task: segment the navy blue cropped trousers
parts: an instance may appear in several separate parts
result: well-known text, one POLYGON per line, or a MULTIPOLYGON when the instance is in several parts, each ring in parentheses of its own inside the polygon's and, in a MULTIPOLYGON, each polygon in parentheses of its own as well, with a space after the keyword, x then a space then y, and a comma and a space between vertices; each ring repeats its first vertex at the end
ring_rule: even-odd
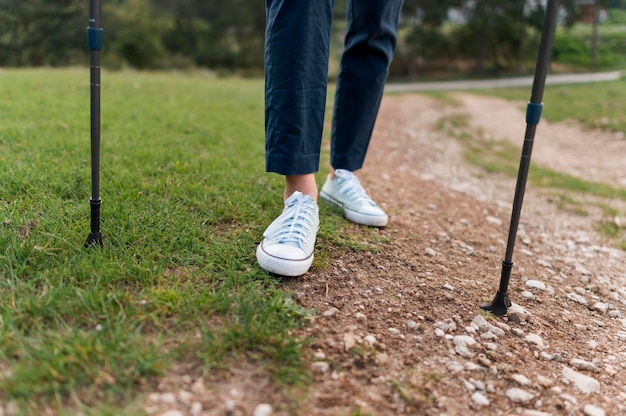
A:
MULTIPOLYGON (((318 172, 327 94, 329 47, 334 0, 266 0, 265 77, 265 118, 266 170, 284 175, 298 175, 318 172)), ((371 137, 396 44, 398 20, 403 0, 347 0, 347 27, 344 50, 341 59, 333 111, 331 138, 331 164, 333 168, 354 171, 362 167, 371 137)))

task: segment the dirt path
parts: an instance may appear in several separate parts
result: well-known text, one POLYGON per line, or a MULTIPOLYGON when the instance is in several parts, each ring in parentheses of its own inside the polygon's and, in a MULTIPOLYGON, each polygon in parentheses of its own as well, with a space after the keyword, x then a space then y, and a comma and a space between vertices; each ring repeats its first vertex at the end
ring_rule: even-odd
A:
MULTIPOLYGON (((210 377, 194 381, 169 382, 164 390, 190 392, 189 401, 199 403, 197 415, 252 415, 259 402, 271 405, 273 415, 529 415, 615 415, 626 409, 626 253, 603 241, 592 227, 605 214, 591 205, 585 218, 559 209, 545 190, 528 189, 518 236, 510 294, 515 306, 504 319, 482 315, 479 305, 491 299, 497 286, 507 233, 514 179, 486 174, 464 162, 459 144, 436 127, 441 119, 456 114, 469 114, 473 131, 482 130, 497 138, 521 144, 524 126, 524 109, 503 100, 458 94, 459 106, 453 106, 418 95, 385 96, 366 166, 360 175, 368 191, 390 213, 390 225, 379 232, 347 224, 352 233, 361 233, 370 250, 344 250, 333 263, 284 284, 301 306, 318 310, 318 315, 300 334, 315 339, 308 354, 315 381, 302 391, 275 391, 251 369, 234 369, 229 377, 218 382, 210 377)), ((542 121, 537 134, 533 159, 549 168, 624 187, 626 141, 596 132, 585 131, 574 123, 550 124, 542 121)), ((157 398, 147 399, 146 408, 161 411, 157 398)), ((617 206, 622 217, 626 215, 623 203, 603 201, 617 206)), ((183 406, 180 414, 193 414, 191 408, 183 406)))
MULTIPOLYGON (((538 128, 533 149, 533 160, 542 165, 589 180, 601 182, 621 187, 626 187, 626 140, 618 138, 615 134, 598 130, 582 129, 578 123, 572 122, 553 124, 542 122, 538 128)), ((504 139, 521 146, 525 129, 525 103, 516 106, 496 98, 456 93, 455 97, 460 100, 465 112, 469 114, 472 127, 481 129, 494 139, 504 139)))

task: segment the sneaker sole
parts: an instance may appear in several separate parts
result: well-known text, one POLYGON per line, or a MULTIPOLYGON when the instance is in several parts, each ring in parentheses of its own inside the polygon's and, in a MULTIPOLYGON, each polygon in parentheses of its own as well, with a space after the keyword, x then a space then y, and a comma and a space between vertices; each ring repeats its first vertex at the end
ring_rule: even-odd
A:
POLYGON ((256 251, 257 262, 261 268, 270 273, 288 277, 297 277, 305 274, 311 267, 313 260, 313 254, 308 258, 301 260, 289 260, 273 256, 264 251, 261 244, 259 244, 256 251))
POLYGON ((344 212, 345 217, 349 220, 353 222, 361 225, 379 227, 385 227, 388 222, 388 215, 380 216, 376 216, 364 214, 349 209, 344 206, 341 202, 336 200, 332 197, 322 191, 319 196, 325 201, 333 205, 340 207, 344 212))

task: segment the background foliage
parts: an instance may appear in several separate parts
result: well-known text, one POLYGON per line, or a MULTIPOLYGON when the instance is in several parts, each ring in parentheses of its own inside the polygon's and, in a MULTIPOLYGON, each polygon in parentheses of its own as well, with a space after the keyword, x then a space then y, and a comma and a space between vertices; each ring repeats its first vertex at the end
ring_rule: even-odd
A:
MULTIPOLYGON (((238 71, 245 74, 260 74, 263 66, 265 11, 262 3, 254 0, 205 1, 195 0, 103 0, 102 26, 106 30, 102 64, 111 69, 130 67, 141 69, 204 68, 226 72, 238 71)), ((544 11, 540 1, 517 0, 405 0, 398 49, 391 74, 398 79, 435 74, 528 72, 534 62, 544 11)), ((90 2, 84 0, 0 0, 0 67, 84 65, 87 60, 86 29, 90 2)), ((626 63, 626 0, 596 0, 598 7, 608 11, 608 18, 599 25, 598 58, 592 61, 592 24, 576 24, 590 12, 576 0, 563 0, 560 27, 555 44, 555 62, 580 67, 615 68, 626 63)), ((336 0, 334 13, 333 60, 339 59, 345 27, 346 0, 336 0)))

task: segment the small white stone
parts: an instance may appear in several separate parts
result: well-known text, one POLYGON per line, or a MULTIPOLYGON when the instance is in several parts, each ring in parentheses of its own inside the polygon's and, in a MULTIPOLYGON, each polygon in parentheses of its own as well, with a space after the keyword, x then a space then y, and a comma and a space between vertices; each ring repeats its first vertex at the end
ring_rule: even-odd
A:
POLYGON ((610 318, 621 318, 622 316, 620 311, 616 309, 612 310, 610 310, 608 314, 610 318))
POLYGON ((533 293, 529 291, 522 291, 521 294, 522 297, 526 299, 531 300, 535 299, 535 297, 533 293))
POLYGON ((225 409, 227 413, 231 413, 235 411, 237 406, 237 402, 235 400, 231 399, 225 402, 225 409))
POLYGON ((471 378, 470 377, 469 382, 473 385, 474 385, 477 390, 484 391, 486 390, 485 384, 482 381, 471 378))
POLYGON ((360 312, 358 312, 354 314, 354 317, 358 320, 367 320, 367 316, 360 312))
POLYGON ((541 349, 545 348, 544 347, 543 339, 537 334, 531 333, 526 336, 525 339, 529 344, 536 346, 541 349))
POLYGON ((546 288, 547 287, 545 283, 538 280, 534 280, 530 279, 525 282, 525 286, 529 288, 537 289, 541 290, 545 290, 546 288))
POLYGON ((467 361, 463 366, 464 370, 468 371, 472 371, 479 370, 481 367, 477 364, 470 361, 467 361))
POLYGON ((581 359, 575 358, 574 358, 570 361, 570 365, 574 368, 578 370, 588 371, 593 372, 598 372, 599 368, 594 364, 590 362, 581 359))
POLYGON ((185 390, 180 390, 178 393, 178 400, 182 403, 188 406, 191 402, 193 397, 192 393, 185 390))
POLYGON ((456 363, 453 363, 448 366, 448 371, 453 374, 459 373, 459 372, 463 371, 464 367, 456 363))
POLYGON ((497 336, 491 332, 489 331, 480 335, 480 338, 484 340, 493 340, 497 339, 497 336))
POLYGON ((372 335, 366 335, 368 336, 364 337, 363 341, 370 346, 372 346, 377 342, 376 338, 372 335))
POLYGON ((323 312, 322 316, 323 315, 325 317, 330 317, 338 313, 339 313, 339 309, 332 307, 323 312))
POLYGON ((465 358, 471 358, 473 355, 467 347, 466 345, 456 345, 455 348, 455 352, 461 356, 465 358))
POLYGON ((472 325, 476 326, 481 332, 486 332, 488 331, 492 333, 497 336, 504 336, 505 334, 504 330, 495 326, 490 323, 481 315, 477 315, 472 321, 472 325))
POLYGON ((511 388, 506 391, 506 395, 512 402, 517 403, 524 403, 528 402, 534 398, 534 395, 522 389, 518 388, 511 388))
POLYGON ((177 400, 175 395, 176 394, 167 392, 168 393, 162 393, 160 396, 160 403, 169 405, 173 405, 177 403, 177 400))
POLYGON ((160 416, 184 416, 184 414, 183 412, 179 410, 174 409, 172 410, 165 411, 165 412, 160 414, 160 416))
POLYGON ((437 252, 431 248, 426 248, 424 253, 430 256, 435 257, 437 256, 437 252))
POLYGON ((512 377, 512 379, 522 386, 530 385, 531 384, 531 380, 530 380, 525 376, 521 374, 514 374, 512 377))
POLYGON ((443 288, 447 290, 454 291, 455 289, 455 287, 449 284, 445 284, 444 283, 443 288))
POLYGON ((600 302, 596 302, 592 307, 592 309, 598 312, 602 313, 606 313, 608 309, 608 305, 606 303, 600 302))
POLYGON ((606 364, 604 368, 605 372, 609 375, 612 376, 616 375, 618 371, 612 366, 608 364, 606 364))
POLYGON ((541 375, 537 375, 537 380, 538 384, 544 387, 550 387, 554 382, 553 380, 547 377, 541 375))
POLYGON ((395 328, 388 328, 389 333, 393 336, 399 336, 401 333, 401 331, 395 328))
POLYGON ((524 409, 521 414, 523 416, 552 416, 552 414, 536 410, 530 409, 524 409))
POLYGON ((572 293, 574 292, 567 294, 567 298, 572 301, 583 305, 587 305, 588 303, 586 299, 582 296, 576 293, 572 293))
POLYGON ((577 405, 578 403, 577 398, 569 394, 564 393, 559 396, 563 399, 563 400, 572 404, 577 405))
POLYGON ((497 348, 497 344, 489 342, 486 342, 483 344, 486 349, 491 351, 495 351, 498 347, 497 348))
POLYGON ((263 403, 256 406, 253 413, 253 416, 270 416, 273 414, 273 410, 271 405, 263 403))
POLYGON ((457 345, 471 346, 476 344, 476 340, 472 337, 467 335, 458 335, 453 337, 453 342, 456 346, 457 345))
POLYGON ((316 373, 325 373, 329 371, 330 367, 329 363, 324 361, 319 361, 311 364, 311 370, 316 373))
POLYGON ((509 308, 507 312, 507 315, 512 322, 518 323, 526 322, 530 314, 524 307, 514 302, 509 308))
POLYGON ((605 416, 606 414, 605 410, 603 410, 603 409, 590 404, 588 404, 584 406, 583 412, 585 416, 605 416))
POLYGON ((495 324, 498 328, 502 329, 506 333, 511 332, 511 327, 505 323, 504 322, 496 321, 495 324))
POLYGON ((352 333, 348 333, 343 335, 343 341, 344 351, 349 351, 355 347, 356 343, 355 337, 352 333))
MULTIPOLYGON (((155 404, 159 403, 160 401, 160 394, 158 393, 151 393, 147 396, 147 400, 152 403, 155 404)), ((1 412, 0 414, 1 416, 1 412)))
POLYGON ((499 218, 498 218, 491 216, 487 216, 486 219, 488 223, 496 225, 502 225, 502 220, 499 218))
POLYGON ((199 402, 193 402, 190 407, 189 411, 191 416, 198 416, 202 413, 203 407, 201 403, 199 402))
POLYGON ((487 406, 491 403, 490 402, 486 396, 482 393, 478 392, 474 392, 471 396, 471 398, 474 404, 478 406, 487 406))
POLYGON ((592 393, 596 392, 600 390, 600 383, 596 380, 591 377, 579 373, 572 369, 568 367, 564 367, 562 371, 563 375, 565 379, 571 382, 580 390, 585 393, 592 393))

